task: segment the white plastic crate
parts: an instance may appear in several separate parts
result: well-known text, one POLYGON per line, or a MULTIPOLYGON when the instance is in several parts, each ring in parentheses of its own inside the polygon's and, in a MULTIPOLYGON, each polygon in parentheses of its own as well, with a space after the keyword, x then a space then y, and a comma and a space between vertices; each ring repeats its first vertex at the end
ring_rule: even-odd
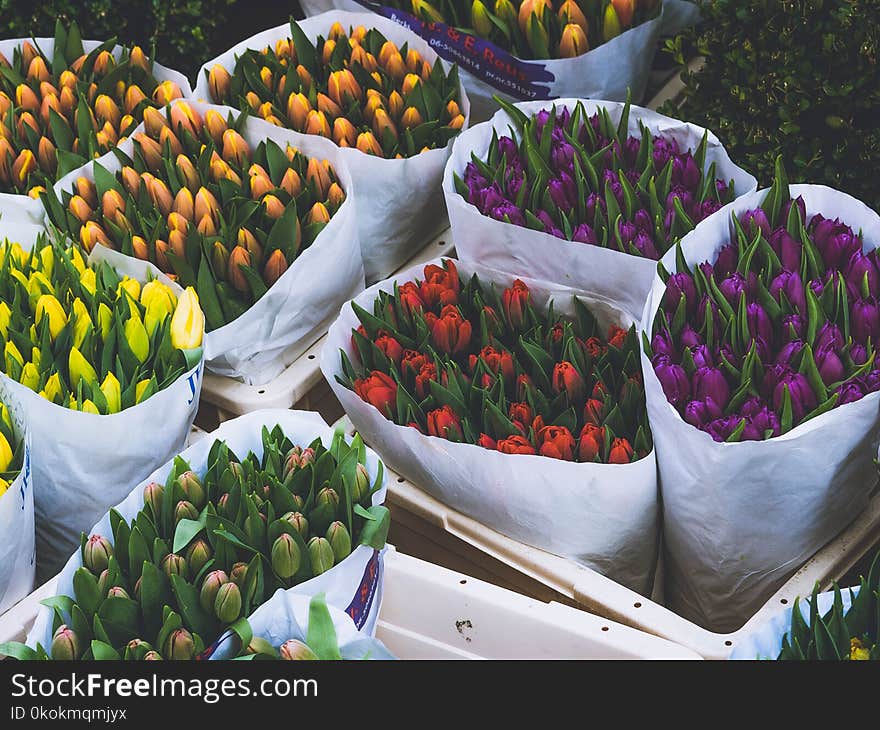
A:
MULTIPOLYGON (((424 536, 425 553, 435 560, 447 562, 442 553, 451 554, 457 571, 472 573, 545 600, 554 597, 598 615, 650 633, 691 649, 707 659, 725 659, 739 640, 752 633, 770 617, 792 603, 795 597, 809 595, 817 581, 824 590, 834 580, 840 580, 880 539, 880 493, 875 493, 867 509, 849 527, 812 557, 738 630, 729 634, 713 633, 678 615, 650 597, 643 596, 590 569, 558 556, 511 539, 443 504, 398 475, 389 472, 387 504, 392 512, 392 529, 405 527, 413 537, 424 536)), ((349 420, 343 417, 336 425, 350 432, 353 428, 349 420)), ((405 548, 411 552, 422 552, 422 544, 414 541, 405 548)))
MULTIPOLYGON (((313 390, 323 382, 319 364, 319 356, 326 337, 322 336, 272 381, 261 385, 248 385, 237 380, 204 373, 201 397, 201 402, 216 407, 217 420, 222 421, 256 410, 268 408, 289 408, 302 401, 307 409, 313 405, 308 401, 313 390)), ((430 261, 439 256, 449 256, 453 254, 454 248, 448 233, 449 229, 444 214, 442 225, 442 230, 415 254, 400 270, 422 263, 430 261)))
MULTIPOLYGON (((386 553, 384 595, 376 636, 400 659, 699 659, 698 655, 685 648, 651 635, 557 603, 543 603, 400 553, 391 548, 386 553)), ((40 607, 40 601, 54 594, 54 578, 28 596, 0 618, 0 642, 24 641, 40 607)))

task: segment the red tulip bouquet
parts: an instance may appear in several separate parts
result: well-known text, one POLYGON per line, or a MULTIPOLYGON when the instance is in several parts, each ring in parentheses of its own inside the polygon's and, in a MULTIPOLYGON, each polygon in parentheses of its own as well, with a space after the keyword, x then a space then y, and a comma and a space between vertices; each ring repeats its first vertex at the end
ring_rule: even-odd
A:
POLYGON ((526 270, 539 279, 585 289, 620 303, 635 319, 641 314, 660 257, 701 220, 741 194, 756 189, 756 180, 732 163, 718 140, 709 131, 627 104, 562 99, 554 101, 504 105, 491 121, 467 130, 456 142, 444 176, 443 187, 457 251, 462 260, 472 260, 502 270, 526 270))
POLYGON ((352 174, 352 191, 358 202, 358 223, 367 281, 371 283, 393 272, 412 256, 412 247, 435 231, 434 213, 441 204, 439 190, 443 167, 451 150, 451 141, 468 124, 469 104, 458 76, 458 69, 440 60, 430 45, 414 33, 392 21, 370 13, 335 12, 273 28, 249 38, 205 65, 199 73, 196 97, 253 111, 254 128, 300 147, 303 137, 324 137, 333 142, 352 174))
POLYGON ((654 530, 655 498, 651 433, 647 423, 635 329, 610 308, 572 290, 551 290, 539 282, 526 282, 518 278, 446 260, 404 273, 396 281, 377 285, 358 297, 332 328, 324 353, 325 374, 357 427, 372 444, 382 444, 383 457, 405 475, 452 506, 513 537, 602 568, 619 579, 642 588, 653 547, 643 545, 654 530), (634 542, 622 549, 623 535, 634 542), (542 494, 530 502, 524 494, 542 494), (612 542, 621 555, 609 552, 612 542), (605 529, 614 523, 614 535, 605 529))
POLYGON ((673 605, 716 630, 735 630, 800 565, 832 538, 864 508, 876 480, 873 464, 880 385, 874 346, 880 336, 878 246, 880 242, 880 216, 849 196, 821 186, 789 185, 779 163, 772 188, 744 196, 704 221, 663 259, 642 319, 647 404, 655 437, 664 499, 664 537, 669 550, 673 605))

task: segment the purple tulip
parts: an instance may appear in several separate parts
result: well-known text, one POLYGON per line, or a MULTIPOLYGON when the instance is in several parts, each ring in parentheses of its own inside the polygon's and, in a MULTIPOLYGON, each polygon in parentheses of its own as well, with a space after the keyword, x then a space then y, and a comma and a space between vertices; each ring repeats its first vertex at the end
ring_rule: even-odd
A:
POLYGON ((726 407, 730 397, 730 388, 724 375, 719 369, 710 367, 701 367, 695 371, 692 382, 692 391, 696 399, 702 400, 711 397, 714 402, 722 408, 726 407))
POLYGON ((640 209, 634 214, 633 222, 638 230, 652 236, 654 232, 654 224, 648 211, 644 209, 640 209))
POLYGON ((654 166, 657 171, 661 171, 672 157, 680 152, 677 142, 673 139, 669 139, 661 137, 655 137, 653 144, 653 150, 654 166))
POLYGON ((733 274, 719 283, 718 287, 721 293, 733 307, 737 307, 742 293, 748 295, 748 284, 746 278, 738 272, 733 274))
POLYGON ((696 286, 691 276, 686 273, 677 273, 671 275, 667 282, 664 300, 664 308, 668 311, 675 312, 682 296, 685 296, 687 312, 692 314, 697 305, 696 296, 696 286))
POLYGON ((587 220, 594 220, 597 206, 604 212, 606 207, 604 199, 595 193, 590 193, 587 197, 585 203, 585 211, 587 220))
POLYGON ((737 356, 730 345, 727 343, 723 343, 716 348, 715 358, 716 362, 720 363, 724 360, 737 369, 742 365, 742 358, 737 356))
POLYGON ((758 411, 749 416, 749 421, 752 426, 763 435, 770 431, 772 437, 778 436, 781 431, 781 425, 777 414, 765 405, 761 407, 758 411))
POLYGON ((781 364, 775 364, 766 368, 762 384, 762 392, 766 398, 770 399, 778 384, 783 378, 789 376, 793 371, 789 365, 781 364))
POLYGON ((504 221, 506 216, 513 225, 526 226, 525 218, 521 210, 513 203, 509 201, 503 201, 501 204, 489 211, 489 216, 496 220, 504 221))
POLYGON ((868 351, 866 346, 862 344, 853 342, 849 352, 851 358, 856 366, 864 365, 868 360, 869 356, 868 351))
POLYGON ((841 385, 836 391, 838 395, 837 405, 839 406, 857 401, 864 397, 865 393, 864 385, 855 378, 841 385))
POLYGON ((593 228, 586 223, 581 223, 572 231, 572 240, 575 241, 587 244, 598 245, 598 240, 593 228))
POLYGON ((850 295, 854 298, 861 296, 863 283, 867 277, 868 294, 876 298, 880 292, 880 275, 872 256, 865 255, 861 251, 857 251, 850 258, 843 272, 850 295))
POLYGON ((508 163, 512 162, 519 159, 519 152, 517 143, 510 137, 505 135, 498 139, 498 149, 508 163))
POLYGON ((671 358, 676 356, 677 349, 670 333, 665 330, 661 330, 654 335, 651 341, 651 348, 654 356, 663 355, 671 358))
POLYGON ((667 361, 654 365, 655 372, 659 381, 668 400, 674 407, 687 401, 690 396, 690 383, 687 375, 684 369, 680 366, 667 361))
POLYGON ((817 350, 828 347, 838 350, 844 346, 845 340, 842 332, 838 326, 830 321, 822 325, 818 331, 814 345, 814 349, 817 350))
POLYGON ((798 196, 796 199, 787 201, 783 206, 781 212, 780 221, 784 226, 787 222, 792 204, 796 204, 800 213, 800 218, 802 222, 806 223, 806 207, 805 202, 802 196, 798 196))
POLYGON ((707 312, 711 313, 713 320, 713 330, 718 333, 721 328, 721 319, 717 304, 707 295, 703 295, 698 305, 697 312, 697 322, 705 324, 707 316, 707 312))
POLYGON ((806 311, 806 298, 804 290, 804 286, 799 274, 792 271, 783 270, 772 281, 769 288, 769 292, 771 296, 778 300, 780 292, 784 292, 787 299, 795 309, 797 311, 803 313, 806 311))
POLYGON ((852 305, 851 314, 851 333, 854 340, 865 346, 870 338, 872 343, 877 343, 880 336, 880 309, 876 300, 872 297, 866 300, 861 298, 852 305))
POLYGON ((841 360, 831 344, 818 348, 815 353, 815 361, 821 378, 826 386, 841 381, 845 375, 845 368, 841 360))
POLYGON ((748 420, 736 415, 730 416, 718 419, 709 424, 704 430, 717 442, 724 442, 739 428, 742 422, 745 421, 745 426, 740 438, 741 441, 754 440, 761 440, 763 436, 748 420))
POLYGON ((625 244, 632 242, 638 231, 636 227, 633 223, 627 221, 621 220, 618 225, 618 230, 620 234, 621 241, 625 244))
POLYGON ((633 241, 633 244, 643 257, 654 260, 659 260, 661 257, 654 244, 653 240, 650 235, 640 230, 633 241))
POLYGON ((554 170, 559 170, 569 168, 572 164, 576 153, 574 148, 567 140, 553 146, 551 153, 551 161, 554 170))
POLYGON ((851 228, 838 219, 830 220, 818 214, 811 219, 812 238, 825 264, 827 269, 840 269, 861 246, 860 240, 856 237, 851 228))
POLYGON ((871 393, 880 390, 880 370, 875 369, 861 379, 867 393, 871 393))
POLYGON ((795 358, 803 349, 804 343, 800 340, 791 340, 783 346, 777 355, 775 362, 778 365, 791 366, 792 362, 795 358))
POLYGON ((781 329, 780 333, 783 342, 787 342, 793 339, 802 339, 806 330, 806 319, 803 315, 797 314, 784 316, 781 321, 781 329))
POLYGON ((685 324, 679 336, 679 338, 683 346, 693 349, 704 344, 704 341, 697 331, 692 328, 689 324, 685 324))
POLYGON ((769 244, 779 258, 783 268, 792 271, 798 271, 801 265, 802 249, 802 244, 790 235, 788 231, 783 226, 775 230, 771 235, 769 239, 769 244))
POLYGON ((698 428, 702 429, 711 422, 717 419, 722 418, 723 412, 710 396, 702 400, 692 400, 686 406, 684 412, 684 420, 688 423, 698 428))
POLYGON ((692 356, 696 367, 701 368, 706 367, 710 368, 714 367, 714 363, 712 354, 706 345, 700 345, 692 349, 692 356))
POLYGON ((749 332, 753 338, 761 338, 768 346, 773 344, 775 328, 772 321, 769 316, 761 305, 757 303, 751 303, 747 305, 746 312, 749 332))
POLYGON ((549 180, 548 189, 551 199, 558 209, 568 212, 572 210, 573 204, 568 197, 563 182, 557 179, 549 180))
POLYGON ((701 172, 690 152, 675 158, 673 162, 672 180, 674 184, 681 185, 687 188, 693 189, 699 184, 701 177, 701 172))
POLYGON ((817 399, 806 377, 799 373, 789 372, 780 379, 773 392, 773 406, 777 413, 781 413, 783 404, 785 390, 787 386, 790 396, 794 424, 800 422, 805 415, 815 409, 817 405, 817 399))
POLYGON ((748 210, 740 215, 740 221, 748 236, 753 239, 757 230, 761 230, 765 238, 769 239, 771 232, 771 226, 765 212, 760 208, 748 210))
POLYGON ((742 404, 740 407, 740 414, 744 417, 751 418, 761 412, 767 405, 759 396, 749 396, 742 404))

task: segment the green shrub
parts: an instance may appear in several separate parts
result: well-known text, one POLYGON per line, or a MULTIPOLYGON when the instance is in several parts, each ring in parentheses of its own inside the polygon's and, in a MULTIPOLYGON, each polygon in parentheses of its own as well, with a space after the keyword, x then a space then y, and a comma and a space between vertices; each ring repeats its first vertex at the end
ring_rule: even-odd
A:
POLYGON ((763 186, 771 183, 775 156, 782 154, 792 182, 824 183, 847 192, 880 210, 880 187, 875 180, 875 172, 880 165, 880 74, 880 0, 756 0, 746 3, 735 0, 702 0, 704 23, 667 43, 667 48, 681 65, 692 52, 706 57, 705 65, 696 73, 684 72, 685 96, 682 106, 667 105, 663 112, 708 127, 718 135, 735 161, 755 174, 763 186))
POLYGON ((156 44, 156 58, 161 64, 179 70, 192 78, 202 63, 218 55, 234 44, 259 31, 285 22, 298 7, 296 2, 276 3, 266 0, 254 2, 238 0, 131 0, 125 3, 112 0, 0 0, 0 37, 5 38, 52 36, 57 18, 65 22, 78 21, 84 38, 100 40, 116 37, 121 44, 141 44, 146 51, 156 44))

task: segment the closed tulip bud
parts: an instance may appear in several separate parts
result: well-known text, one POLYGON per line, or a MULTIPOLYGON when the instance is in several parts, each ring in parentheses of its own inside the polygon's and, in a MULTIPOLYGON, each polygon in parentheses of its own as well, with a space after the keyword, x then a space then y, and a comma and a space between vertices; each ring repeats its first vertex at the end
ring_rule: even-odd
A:
POLYGON ((397 139, 398 133, 393 121, 384 109, 379 108, 375 112, 372 126, 377 138, 384 140, 387 134, 393 139, 397 139))
POLYGON ((171 211, 173 203, 173 198, 167 184, 162 180, 158 178, 152 178, 149 182, 147 189, 150 198, 163 217, 166 217, 171 211))
POLYGON ((193 504, 187 500, 181 500, 175 505, 174 516, 174 524, 177 525, 180 521, 185 519, 190 520, 197 520, 199 516, 199 512, 193 504))
POLYGON ((53 295, 45 294, 39 297, 36 304, 36 322, 39 326, 45 316, 48 318, 50 335, 53 341, 67 324, 67 316, 59 301, 53 295))
POLYGON ((139 315, 133 312, 124 325, 124 334, 126 342, 138 361, 143 364, 146 360, 149 354, 150 345, 149 336, 143 323, 139 315))
POLYGON ((329 223, 330 219, 330 215, 324 203, 316 202, 312 207, 309 212, 306 220, 307 224, 322 223, 329 223))
POLYGON ((338 183, 334 182, 330 187, 327 194, 327 201, 332 208, 336 209, 345 201, 345 194, 341 187, 338 183))
POLYGON ((241 292, 246 292, 250 289, 247 280, 240 267, 251 265, 250 255, 246 248, 236 245, 230 253, 226 275, 229 282, 235 289, 241 292))
POLYGON ((229 252, 221 241, 216 241, 213 245, 211 260, 215 271, 220 272, 221 275, 226 273, 229 256, 229 252))
POLYGON ((378 57, 379 62, 382 66, 386 65, 391 56, 395 54, 399 54, 398 46, 392 41, 388 40, 381 47, 378 57))
POLYGON ((273 106, 271 102, 265 102, 259 105, 257 110, 257 114, 263 119, 268 120, 274 116, 274 111, 273 106))
POLYGON ((112 371, 108 373, 101 385, 100 388, 107 402, 107 413, 118 413, 121 409, 121 384, 112 371))
POLYGON ((581 55, 590 49, 586 34, 580 26, 575 24, 567 24, 563 30, 562 36, 559 45, 559 56, 563 58, 570 58, 581 55))
POLYGON ((305 127, 308 116, 312 109, 307 97, 301 93, 291 94, 287 101, 286 110, 289 121, 292 123, 294 129, 302 131, 305 127))
POLYGON ((125 201, 120 193, 114 189, 106 190, 102 197, 102 211, 105 218, 113 219, 117 211, 125 213, 126 207, 125 201))
POLYGON ((471 7, 471 24, 477 34, 485 38, 489 37, 493 26, 488 10, 481 0, 474 0, 471 7))
POLYGON ((621 28, 625 30, 631 27, 636 7, 636 0, 611 0, 611 3, 614 7, 620 22, 621 28))
POLYGON ((603 18, 603 30, 602 34, 605 41, 608 41, 621 34, 622 31, 621 22, 613 3, 606 7, 603 18))
POLYGON ((406 55, 405 64, 408 71, 412 73, 417 73, 421 68, 423 61, 423 59, 418 51, 412 48, 409 48, 406 55))
POLYGON ((385 105, 385 101, 380 93, 376 92, 377 93, 368 94, 367 102, 364 108, 363 113, 366 120, 371 123, 375 116, 375 112, 379 109, 383 109, 385 105))
POLYGON ((176 134, 168 127, 163 127, 159 135, 159 146, 163 151, 167 148, 174 157, 175 157, 181 154, 183 149, 180 141, 176 134))
POLYGON ((26 76, 29 81, 34 81, 47 82, 51 78, 51 74, 42 56, 37 56, 32 59, 28 67, 26 76))
POLYGON ((127 192, 136 198, 140 189, 141 181, 141 177, 133 167, 126 166, 121 169, 120 175, 122 179, 122 183, 127 192))
MULTIPOLYGON (((271 220, 277 220, 283 214, 285 207, 279 198, 273 194, 266 194, 262 200, 262 205, 265 213, 271 220)), ((248 235, 251 239, 254 235, 244 229, 240 230, 246 232, 243 234, 240 232, 239 236, 244 235, 248 235)), ((252 249, 249 245, 248 250, 252 249)))
POLYGON ((399 82, 405 77, 407 70, 404 62, 399 52, 390 56, 386 64, 384 64, 384 68, 387 74, 394 80, 399 82))
POLYGON ((281 518, 293 526, 304 539, 307 539, 309 535, 309 524, 307 519, 301 512, 288 512, 281 518))
POLYGON ((161 145, 145 133, 141 132, 134 135, 133 139, 145 163, 150 170, 157 171, 161 169, 163 164, 162 159, 163 154, 161 145))
POLYGON ((149 260, 149 251, 147 243, 143 237, 136 235, 132 237, 132 247, 135 257, 142 260, 149 260))
POLYGON ((343 114, 341 107, 337 104, 328 96, 322 93, 317 93, 317 110, 321 112, 329 119, 333 119, 343 114))
POLYGON ((153 100, 160 106, 165 106, 175 99, 182 98, 183 94, 179 86, 174 81, 163 81, 155 89, 152 96, 153 100))
POLYGON ((68 118, 73 114, 77 104, 76 96, 74 92, 71 88, 65 86, 60 90, 59 99, 59 104, 62 112, 65 117, 68 118))
POLYGON ((212 99, 216 103, 223 103, 228 99, 232 78, 228 71, 220 64, 214 64, 208 74, 208 81, 209 89, 212 99))
POLYGON ((132 115, 141 103, 145 101, 147 98, 142 89, 137 84, 132 84, 126 88, 123 102, 126 113, 132 115))
POLYGON ((106 594, 106 598, 130 598, 129 594, 125 590, 125 589, 119 586, 114 586, 109 588, 106 594))
MULTIPOLYGON (((338 117, 334 120, 332 136, 333 141, 338 145, 344 147, 352 147, 356 144, 357 136, 357 131, 350 121, 344 117, 338 117)), ((291 168, 290 172, 294 172, 291 168)))
POLYGON ((61 624, 53 635, 50 651, 51 657, 55 660, 66 660, 70 661, 79 659, 80 655, 80 645, 79 640, 75 632, 65 624, 61 624))
POLYGON ((332 549, 335 563, 339 563, 351 553, 351 538, 347 529, 343 523, 339 521, 335 521, 328 527, 326 538, 332 549))
POLYGON ((93 534, 89 536, 83 548, 83 565, 90 571, 97 576, 108 567, 109 559, 114 553, 113 548, 109 541, 102 536, 93 534))
POLYGON ((188 102, 180 101, 172 106, 169 113, 171 126, 175 133, 180 134, 186 132, 198 139, 203 123, 201 117, 192 107, 188 102))
POLYGON ((249 177, 249 184, 252 200, 259 200, 276 188, 266 173, 261 174, 251 174, 249 177))
POLYGON ((257 636, 253 636, 244 653, 247 655, 266 655, 274 658, 278 658, 278 652, 269 641, 257 636))
POLYGON ((19 84, 16 88, 15 96, 16 100, 16 106, 25 111, 29 111, 33 113, 39 112, 40 106, 40 102, 38 96, 30 87, 25 84, 19 84))
POLYGON ((94 61, 93 68, 93 72, 99 76, 105 76, 115 64, 115 59, 109 51, 105 50, 98 54, 94 61))
POLYGON ((193 471, 189 470, 181 474, 177 479, 178 484, 188 500, 193 503, 197 509, 201 509, 204 505, 206 497, 205 489, 197 475, 193 471))
POLYGON ((281 659, 291 661, 318 660, 318 656, 303 642, 295 639, 289 639, 282 644, 278 653, 281 659))
POLYGON ((56 147, 46 136, 40 138, 38 145, 37 158, 42 170, 53 175, 57 166, 56 147))
POLYGON ((195 197, 194 204, 194 215, 197 220, 201 220, 203 217, 208 216, 216 221, 220 212, 220 205, 213 193, 204 187, 200 187, 195 197))
POLYGON ((12 168, 12 177, 15 182, 20 185, 24 183, 28 177, 37 167, 37 162, 35 156, 28 148, 21 151, 13 163, 12 168))
POLYGON ((420 125, 424 122, 418 110, 414 107, 408 107, 401 118, 401 124, 404 129, 411 129, 420 125))
POLYGON ((87 202, 80 195, 74 195, 70 200, 68 204, 68 209, 79 222, 83 224, 92 219, 94 215, 94 212, 87 202))
POLYGON ((247 564, 243 562, 236 562, 232 567, 229 578, 231 582, 235 583, 239 588, 243 587, 247 571, 247 564))
MULTIPOLYGON (((45 127, 50 125, 51 119, 50 110, 53 110, 60 115, 63 121, 67 124, 62 112, 59 98, 57 93, 48 93, 42 95, 39 117, 45 127)), ((0 115, 5 115, 5 111, 0 107, 0 115)))
POLYGON ((222 570, 214 570, 205 576, 200 592, 199 601, 202 608, 208 613, 212 613, 217 595, 221 587, 230 581, 229 576, 222 570))
POLYGON ((191 660, 195 657, 195 647, 192 635, 188 630, 181 628, 175 630, 169 634, 163 647, 163 654, 166 659, 173 660, 182 660, 186 661, 191 660))
POLYGON ((288 264, 284 255, 280 249, 276 249, 268 258, 264 268, 263 275, 267 285, 271 287, 288 269, 288 264))
POLYGON ((27 133, 24 131, 25 127, 29 127, 35 134, 40 134, 40 129, 39 124, 33 114, 29 112, 23 112, 19 117, 17 123, 17 129, 19 136, 24 137, 27 133))
POLYGON ((379 66, 376 57, 362 46, 356 46, 352 51, 349 62, 350 67, 356 66, 360 66, 369 73, 375 72, 379 66))
POLYGON ((185 154, 179 154, 176 159, 176 167, 188 190, 193 193, 197 191, 200 185, 200 176, 193 163, 185 154))
POLYGON ((95 101, 94 111, 97 119, 102 122, 110 122, 114 127, 118 126, 121 116, 121 112, 118 106, 113 99, 105 94, 100 94, 95 101))
POLYGON ((97 587, 99 595, 106 596, 108 591, 112 587, 108 585, 108 583, 110 576, 108 569, 104 569, 99 576, 97 582, 97 587))
POLYGON ((319 491, 316 498, 317 505, 329 506, 335 512, 338 508, 340 501, 338 493, 330 487, 325 487, 319 491))
POLYGON ((308 551, 313 574, 317 576, 331 569, 334 564, 334 553, 330 544, 326 538, 320 537, 313 537, 308 542, 308 551))
POLYGON ((575 0, 565 0, 556 13, 560 23, 564 27, 565 25, 572 24, 579 26, 586 35, 589 31, 589 27, 588 22, 582 10, 575 0))
POLYGON ((376 139, 371 132, 363 132, 358 135, 356 147, 362 152, 380 157, 385 157, 382 149, 376 139))
POLYGON ((296 72, 299 77, 303 87, 307 92, 313 87, 313 80, 311 75, 307 69, 303 65, 299 64, 296 68, 296 72))
POLYGON ((160 562, 160 568, 169 578, 173 575, 177 575, 185 579, 189 578, 189 570, 186 562, 182 555, 174 553, 169 553, 160 562))
POLYGON ((157 521, 162 511, 162 504, 164 497, 164 487, 160 484, 156 482, 150 482, 144 489, 144 504, 150 506, 155 520, 157 521))
POLYGON ((274 542, 271 549, 271 563, 273 571, 280 577, 285 580, 294 576, 300 568, 302 556, 299 548, 292 536, 287 533, 282 533, 274 542))
POLYGON ((225 160, 229 161, 234 160, 241 166, 247 165, 250 159, 250 149, 247 143, 241 135, 233 129, 228 129, 223 133, 222 142, 222 155, 225 160))
POLYGON ((220 113, 213 109, 209 109, 205 114, 204 119, 204 126, 207 130, 210 136, 216 145, 220 146, 223 141, 223 136, 228 127, 227 123, 220 113))
POLYGON ((168 122, 164 113, 154 107, 150 106, 144 109, 143 116, 143 122, 147 135, 157 141, 162 129, 168 128, 168 122))
POLYGON ((329 138, 331 134, 329 123, 323 111, 313 110, 308 113, 303 130, 306 134, 320 135, 329 138))
POLYGON ((218 620, 225 624, 233 623, 239 616, 241 612, 242 602, 240 587, 231 581, 220 586, 214 601, 213 611, 218 620))
POLYGON ((178 299, 177 306, 173 314, 170 328, 172 346, 181 350, 188 350, 201 346, 204 333, 205 322, 204 315, 199 305, 198 297, 193 287, 187 287, 178 299))
POLYGON ((56 402, 61 395, 62 391, 61 388, 60 377, 58 373, 53 373, 53 375, 49 377, 44 388, 40 394, 51 402, 56 402))
POLYGON ((23 66, 29 66, 32 60, 36 57, 40 55, 36 48, 29 41, 25 41, 21 46, 20 50, 23 66))

